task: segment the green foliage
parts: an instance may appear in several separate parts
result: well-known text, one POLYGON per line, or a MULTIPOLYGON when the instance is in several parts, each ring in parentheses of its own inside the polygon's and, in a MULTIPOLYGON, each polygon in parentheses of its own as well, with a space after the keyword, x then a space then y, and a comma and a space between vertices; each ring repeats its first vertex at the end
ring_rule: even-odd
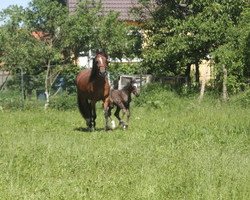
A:
MULTIPOLYGON (((50 38, 56 38, 60 37, 60 33, 59 28, 63 25, 68 13, 67 12, 67 8, 55 0, 32 0, 30 4, 29 8, 26 9, 26 16, 25 14, 26 19, 25 22, 28 27, 33 31, 41 31, 45 34, 49 34, 50 38)), ((52 42, 58 42, 58 40, 56 40, 52 42)))
POLYGON ((70 95, 67 93, 63 93, 58 95, 57 95, 52 98, 50 104, 50 108, 63 111, 73 109, 77 109, 76 96, 76 94, 72 94, 70 95))
POLYGON ((7 9, 2 12, 1 18, 6 21, 0 29, 0 62, 4 62, 4 67, 13 74, 15 81, 11 83, 17 83, 20 78, 19 76, 21 69, 25 75, 24 86, 26 91, 44 87, 48 94, 52 93, 51 87, 54 87, 54 82, 58 77, 62 77, 65 82, 65 89, 69 92, 75 91, 74 82, 77 69, 73 67, 78 56, 91 49, 104 48, 112 58, 121 58, 126 55, 132 58, 140 54, 141 42, 141 37, 139 36, 137 28, 127 26, 118 19, 118 13, 109 13, 101 18, 102 8, 101 3, 90 1, 84 1, 78 4, 77 9, 74 14, 69 15, 67 7, 57 0, 32 0, 28 8, 24 9, 21 7, 14 6, 7 9))
POLYGON ((90 49, 96 49, 100 48, 105 49, 108 53, 110 57, 115 58, 122 58, 123 55, 134 56, 139 53, 140 46, 138 46, 138 38, 127 34, 132 30, 135 32, 135 28, 129 27, 125 23, 118 20, 119 14, 114 12, 107 13, 105 16, 100 17, 100 13, 102 13, 103 9, 101 3, 89 1, 83 1, 78 4, 75 13, 67 17, 61 31, 63 40, 62 44, 64 47, 65 51, 68 51, 68 54, 73 53, 75 57, 79 56, 82 52, 86 52, 90 49))
POLYGON ((64 67, 60 73, 60 77, 63 78, 64 84, 63 89, 67 91, 68 93, 72 93, 76 92, 75 81, 76 77, 80 70, 79 66, 73 65, 68 65, 64 66, 64 67))
POLYGON ((92 46, 96 46, 92 43, 95 41, 94 28, 98 28, 96 26, 96 21, 98 21, 97 16, 97 15, 100 10, 100 6, 89 8, 88 5, 91 1, 84 1, 80 3, 79 3, 77 7, 77 9, 74 14, 70 15, 68 15, 66 19, 65 17, 65 22, 60 30, 62 34, 62 47, 63 45, 65 51, 67 51, 69 58, 71 55, 69 54, 73 53, 75 57, 74 59, 76 59, 79 54, 84 51, 88 51, 91 47, 92 46))
POLYGON ((111 63, 109 66, 109 71, 111 80, 115 80, 119 78, 120 75, 125 75, 123 74, 130 75, 139 74, 141 69, 140 63, 122 63, 116 62, 118 63, 111 63))
POLYGON ((21 99, 21 95, 20 91, 17 91, 13 90, 11 91, 1 91, 0 96, 0 110, 9 109, 20 109, 22 107, 22 103, 23 103, 21 99))
MULTIPOLYGON (((144 60, 144 64, 150 68, 149 72, 159 75, 181 75, 185 73, 186 67, 196 63, 210 55, 215 62, 215 67, 220 71, 224 62, 228 70, 229 74, 235 81, 234 83, 231 82, 235 88, 243 83, 245 78, 249 77, 248 62, 249 44, 249 2, 245 0, 236 1, 212 0, 200 1, 159 1, 158 7, 152 13, 152 20, 144 26, 148 31, 148 43, 143 53, 144 60)), ((144 5, 150 5, 149 1, 143 1, 144 5)), ((229 91, 235 91, 235 89, 229 89, 229 91)), ((236 91, 240 90, 239 86, 236 91)))
POLYGON ((231 99, 230 104, 234 106, 237 105, 238 105, 242 106, 246 108, 250 108, 250 89, 249 89, 244 92, 242 92, 235 96, 231 99))
POLYGON ((156 84, 151 84, 147 85, 141 89, 140 96, 136 98, 134 98, 134 101, 135 105, 139 106, 146 107, 149 109, 154 109, 158 108, 163 109, 180 109, 181 104, 180 103, 180 99, 177 94, 176 94, 172 92, 170 87, 164 85, 158 84, 154 83, 156 84))
POLYGON ((0 111, 11 111, 20 110, 24 110, 26 111, 31 110, 36 111, 34 110, 39 110, 43 109, 43 101, 39 101, 33 98, 24 100, 22 94, 20 90, 16 90, 12 89, 13 90, 9 90, 1 91, 0 94, 0 111))

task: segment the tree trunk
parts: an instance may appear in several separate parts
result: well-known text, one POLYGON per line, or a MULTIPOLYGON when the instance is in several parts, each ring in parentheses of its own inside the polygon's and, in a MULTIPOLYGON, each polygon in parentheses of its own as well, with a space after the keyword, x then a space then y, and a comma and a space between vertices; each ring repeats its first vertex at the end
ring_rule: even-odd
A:
POLYGON ((226 102, 228 100, 227 85, 227 70, 224 64, 223 66, 223 92, 222 97, 224 102, 226 102))
POLYGON ((202 79, 200 90, 199 101, 200 102, 201 102, 204 96, 205 90, 206 80, 204 79, 202 79))
POLYGON ((50 67, 51 69, 50 61, 48 61, 47 68, 47 70, 45 80, 45 94, 46 102, 44 108, 47 109, 49 105, 50 99, 50 67))
POLYGON ((10 75, 9 73, 6 78, 0 87, 0 91, 2 91, 4 88, 7 82, 10 75))
POLYGON ((196 62, 195 65, 195 80, 197 85, 199 85, 200 81, 199 83, 200 79, 200 75, 199 66, 199 62, 196 62))
POLYGON ((191 64, 187 64, 185 73, 186 79, 186 83, 189 87, 191 84, 191 74, 190 76, 191 68, 191 64))

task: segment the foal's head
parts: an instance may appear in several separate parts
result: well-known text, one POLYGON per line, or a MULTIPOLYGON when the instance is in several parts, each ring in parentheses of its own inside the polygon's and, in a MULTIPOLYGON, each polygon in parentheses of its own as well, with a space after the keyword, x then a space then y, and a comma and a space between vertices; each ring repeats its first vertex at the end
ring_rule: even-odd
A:
POLYGON ((135 95, 135 96, 139 96, 139 93, 137 87, 135 83, 136 83, 135 80, 131 80, 124 88, 125 89, 131 94, 131 93, 135 95))

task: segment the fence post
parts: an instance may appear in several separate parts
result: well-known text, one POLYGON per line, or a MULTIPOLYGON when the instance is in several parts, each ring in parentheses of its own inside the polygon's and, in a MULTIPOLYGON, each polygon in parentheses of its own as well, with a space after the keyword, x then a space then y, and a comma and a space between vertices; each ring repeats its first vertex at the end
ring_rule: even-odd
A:
POLYGON ((20 67, 21 73, 21 93, 22 107, 24 107, 25 94, 24 93, 24 76, 23 69, 24 68, 20 67))

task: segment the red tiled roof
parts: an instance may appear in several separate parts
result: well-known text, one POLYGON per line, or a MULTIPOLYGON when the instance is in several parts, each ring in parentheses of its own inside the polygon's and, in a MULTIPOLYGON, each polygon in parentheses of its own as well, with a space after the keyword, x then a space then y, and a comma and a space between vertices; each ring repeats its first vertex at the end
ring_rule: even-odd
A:
POLYGON ((107 13, 111 11, 119 12, 120 14, 120 19, 127 20, 134 20, 134 18, 131 14, 131 9, 139 5, 137 0, 104 0, 102 1, 104 12, 106 12, 107 13))
MULTIPOLYGON (((105 14, 111 11, 119 12, 120 14, 119 18, 123 20, 135 20, 134 18, 131 14, 131 9, 139 5, 138 2, 138 0, 103 0, 101 1, 104 12, 104 14, 105 14)), ((67 0, 67 4, 70 12, 73 12, 76 8, 77 2, 79 1, 75 0, 67 0)), ((98 0, 96 1, 99 2, 98 0)))
POLYGON ((49 38, 49 34, 47 33, 45 33, 41 31, 34 31, 30 34, 32 34, 32 36, 39 40, 43 40, 49 38))

